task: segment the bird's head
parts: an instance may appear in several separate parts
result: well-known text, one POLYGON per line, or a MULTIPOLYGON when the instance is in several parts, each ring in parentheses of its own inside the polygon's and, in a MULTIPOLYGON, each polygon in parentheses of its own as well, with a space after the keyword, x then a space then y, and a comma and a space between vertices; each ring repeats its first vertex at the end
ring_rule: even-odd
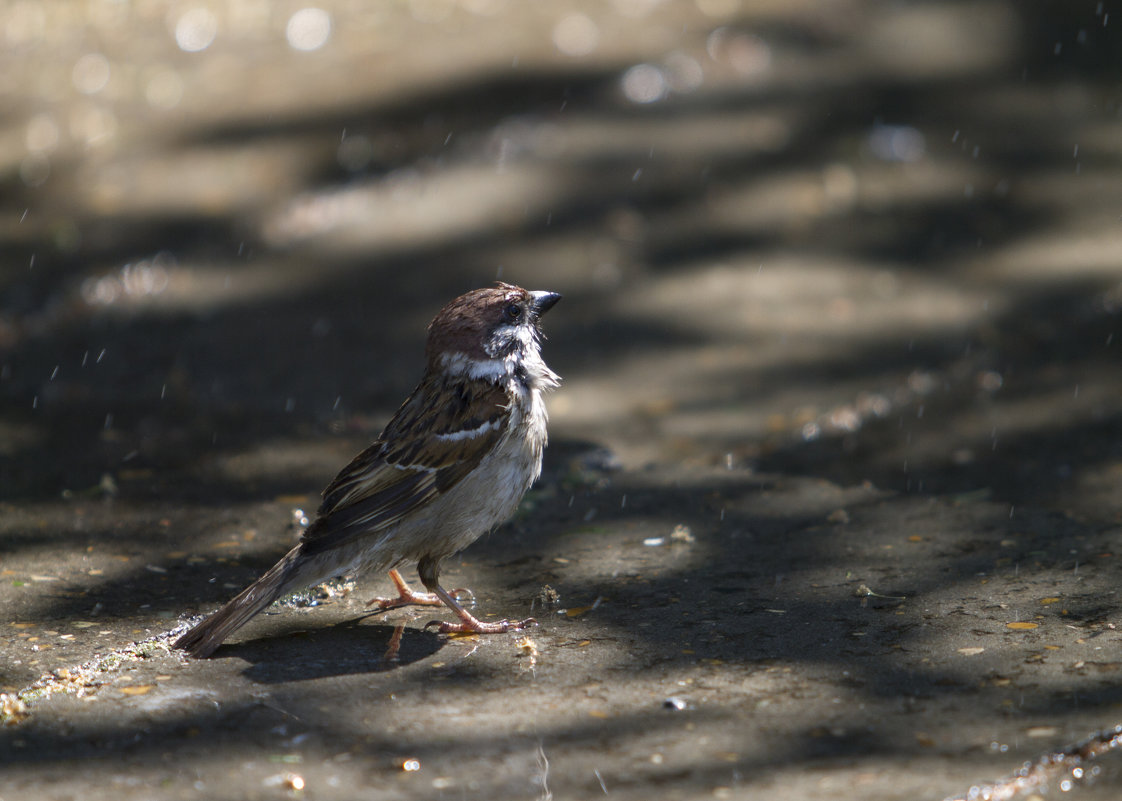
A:
POLYGON ((429 326, 426 353, 430 367, 463 371, 475 377, 497 378, 511 373, 530 362, 540 362, 540 318, 561 299, 560 294, 547 291, 531 291, 501 282, 492 287, 471 291, 451 301, 438 313, 429 326))

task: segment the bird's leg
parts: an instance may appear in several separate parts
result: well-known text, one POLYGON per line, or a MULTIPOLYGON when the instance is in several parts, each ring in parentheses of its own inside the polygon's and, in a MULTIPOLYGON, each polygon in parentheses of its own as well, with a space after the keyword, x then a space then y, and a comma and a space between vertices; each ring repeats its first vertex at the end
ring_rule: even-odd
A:
POLYGON ((504 620, 492 623, 484 623, 469 613, 454 597, 455 592, 449 593, 440 586, 437 578, 438 564, 437 560, 422 559, 418 565, 418 572, 423 583, 432 594, 439 599, 461 619, 462 623, 451 623, 433 620, 424 627, 436 626, 440 633, 499 633, 526 628, 538 624, 532 617, 521 621, 510 621, 504 620))
MULTIPOLYGON (((408 584, 396 569, 390 569, 389 576, 399 595, 395 598, 375 598, 367 602, 368 606, 377 605, 379 609, 386 610, 409 605, 420 605, 441 606, 444 602, 438 595, 431 593, 416 592, 408 584)), ((469 589, 455 589, 451 595, 456 596, 463 596, 471 600, 475 600, 473 595, 469 589)))
POLYGON ((399 655, 400 645, 405 626, 402 623, 396 626, 382 658, 383 662, 395 662, 399 660, 399 655))

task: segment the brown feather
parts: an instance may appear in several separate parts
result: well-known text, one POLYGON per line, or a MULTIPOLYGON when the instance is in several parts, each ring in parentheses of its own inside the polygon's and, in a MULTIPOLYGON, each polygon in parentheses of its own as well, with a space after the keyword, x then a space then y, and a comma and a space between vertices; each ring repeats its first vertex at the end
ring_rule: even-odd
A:
POLYGON ((327 488, 314 525, 302 537, 306 552, 314 553, 333 548, 359 536, 368 537, 393 526, 401 519, 448 490, 470 473, 506 432, 509 397, 501 387, 491 382, 458 378, 451 380, 439 374, 429 376, 400 408, 376 442, 356 457, 327 488), (425 405, 423 398, 446 397, 450 402, 435 408, 425 405), (455 438, 458 431, 480 431, 476 436, 455 438), (407 443, 394 449, 390 446, 395 443, 407 443))

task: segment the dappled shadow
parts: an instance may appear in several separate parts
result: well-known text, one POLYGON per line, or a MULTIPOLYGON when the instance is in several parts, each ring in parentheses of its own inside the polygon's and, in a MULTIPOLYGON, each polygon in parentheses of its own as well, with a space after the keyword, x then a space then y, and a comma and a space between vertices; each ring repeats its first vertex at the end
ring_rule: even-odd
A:
MULTIPOLYGON (((546 62, 519 73, 474 69, 392 95, 352 99, 311 114, 299 107, 236 113, 152 133, 149 181, 165 182, 164 159, 287 147, 262 173, 289 175, 274 197, 217 187, 176 211, 67 196, 68 187, 104 177, 81 159, 56 161, 51 182, 30 189, 10 171, 0 187, 3 209, 33 219, 0 242, 0 499, 24 515, 0 537, 4 561, 116 547, 128 564, 109 578, 71 571, 59 592, 19 602, 22 617, 127 621, 141 602, 185 612, 227 599, 290 546, 292 495, 314 498, 351 452, 363 448, 417 381, 424 325, 444 300, 497 275, 567 295, 547 324, 546 357, 594 408, 561 409, 544 477, 520 518, 470 548, 456 578, 493 589, 486 608, 513 616, 547 583, 582 614, 543 616, 539 636, 611 642, 623 656, 588 669, 660 676, 711 660, 755 676, 780 663, 834 675, 861 666, 844 684, 861 700, 937 704, 960 698, 995 709, 1007 699, 997 669, 936 652, 927 663, 906 656, 958 635, 944 615, 975 617, 977 641, 1025 651, 1025 672, 1050 658, 1043 641, 1005 630, 1010 611, 986 608, 979 576, 1015 594, 1014 571, 1052 577, 1088 568, 1090 588, 1064 588, 1065 603, 1039 618, 1098 638, 1118 611, 1110 539, 1122 512, 1109 486, 1122 455, 1115 334, 1121 305, 1117 270, 1097 266, 1114 241, 1093 224, 1111 193, 1109 135, 1117 113, 1117 33, 1090 4, 1020 3, 1009 14, 1022 22, 1009 53, 969 74, 869 67, 877 52, 856 28, 795 16, 777 21, 727 20, 726 35, 745 34, 743 58, 764 41, 791 80, 730 78, 647 105, 628 102, 619 89, 628 53, 585 66, 546 62), (779 255, 834 265, 816 276, 870 272, 868 284, 844 284, 805 319, 755 326, 709 304, 728 295, 706 284, 714 271, 748 275, 779 255), (890 308, 909 287, 946 290, 971 313, 855 332, 871 300, 890 308), (164 251, 170 255, 167 293, 99 303, 83 287, 164 251), (888 398, 890 411, 852 426, 808 428, 863 393, 888 398), (589 466, 590 438, 642 453, 618 473, 589 466), (459 169, 470 191, 452 203, 409 211, 459 169), (766 362, 751 362, 752 352, 784 338, 825 343, 766 362), (1053 108, 1055 93, 1072 83, 1086 95, 1074 123, 1053 108), (490 173, 526 179, 509 206, 487 194, 490 173), (918 154, 883 152, 884 132, 922 137, 918 154), (680 522, 691 527, 694 544, 646 545, 680 522), (1042 266, 1032 258, 1051 234, 1071 247, 1042 266), (218 561, 220 532, 259 533, 218 561), (363 158, 340 151, 341 130, 370 146, 363 158), (689 469, 725 464, 729 476, 690 481, 689 469), (633 387, 622 378, 635 363, 658 366, 633 387), (686 354, 690 370, 673 374, 669 355, 686 354), (953 522, 924 521, 918 502, 953 522), (456 216, 475 201, 491 215, 456 216), (931 388, 903 392, 920 372, 931 388), (854 594, 862 582, 889 599, 854 594)), ((400 740, 314 710, 321 681, 377 680, 380 692, 424 687, 421 671, 447 640, 409 628, 397 663, 380 662, 392 629, 359 616, 338 625, 319 623, 309 614, 298 633, 237 640, 216 655, 249 663, 242 676, 273 691, 307 695, 300 717, 326 755, 358 745, 361 756, 522 753, 529 742, 605 744, 655 731, 677 740, 725 715, 714 702, 680 715, 658 709, 522 735, 452 742, 433 732, 400 740)), ((734 767, 745 774, 826 760, 916 753, 908 722, 841 735, 809 726, 768 759, 741 757, 647 770, 641 780, 707 788, 734 767)), ((84 757, 154 755, 158 743, 217 728, 221 746, 256 749, 236 711, 213 708, 150 727, 142 743, 109 720, 78 728, 84 757)), ((1104 706, 1117 703, 1116 663, 1084 663, 1036 682, 1013 715, 1064 717, 1072 694, 1104 706)), ((50 763, 72 740, 43 729, 5 761, 50 763)), ((761 304, 793 307, 810 288, 795 284, 761 304)), ((489 677, 466 668, 447 687, 480 689, 489 677)), ((707 31, 693 31, 680 46, 704 59, 707 31)), ((751 715, 764 690, 754 690, 728 714, 751 715)), ((574 680, 551 687, 561 696, 587 692, 574 680)))
POLYGON ((220 647, 211 658, 239 658, 250 664, 241 674, 257 683, 276 684, 358 674, 370 674, 391 671, 432 656, 439 651, 444 640, 437 634, 422 630, 410 629, 401 633, 399 646, 390 653, 391 645, 397 628, 392 626, 363 624, 363 618, 357 618, 326 628, 306 628, 287 634, 254 639, 220 647), (309 654, 319 654, 319 658, 309 658, 309 654))

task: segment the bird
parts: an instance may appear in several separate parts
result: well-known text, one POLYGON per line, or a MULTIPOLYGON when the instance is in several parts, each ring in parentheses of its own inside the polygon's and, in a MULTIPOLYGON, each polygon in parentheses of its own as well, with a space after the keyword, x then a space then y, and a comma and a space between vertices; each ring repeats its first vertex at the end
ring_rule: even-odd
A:
POLYGON ((562 297, 553 291, 531 291, 499 281, 496 285, 467 292, 446 304, 428 325, 423 378, 373 443, 359 454, 326 486, 315 518, 292 549, 249 587, 178 638, 173 646, 197 658, 208 658, 230 635, 278 599, 340 575, 388 570, 399 597, 371 601, 384 609, 413 603, 448 606, 460 622, 438 622, 441 633, 499 633, 534 626, 535 620, 481 622, 459 603, 460 589, 450 593, 439 584, 441 562, 509 518, 541 472, 548 417, 543 395, 560 385, 560 378, 543 361, 541 319, 562 297), (427 593, 412 591, 397 569, 413 561, 427 593))

